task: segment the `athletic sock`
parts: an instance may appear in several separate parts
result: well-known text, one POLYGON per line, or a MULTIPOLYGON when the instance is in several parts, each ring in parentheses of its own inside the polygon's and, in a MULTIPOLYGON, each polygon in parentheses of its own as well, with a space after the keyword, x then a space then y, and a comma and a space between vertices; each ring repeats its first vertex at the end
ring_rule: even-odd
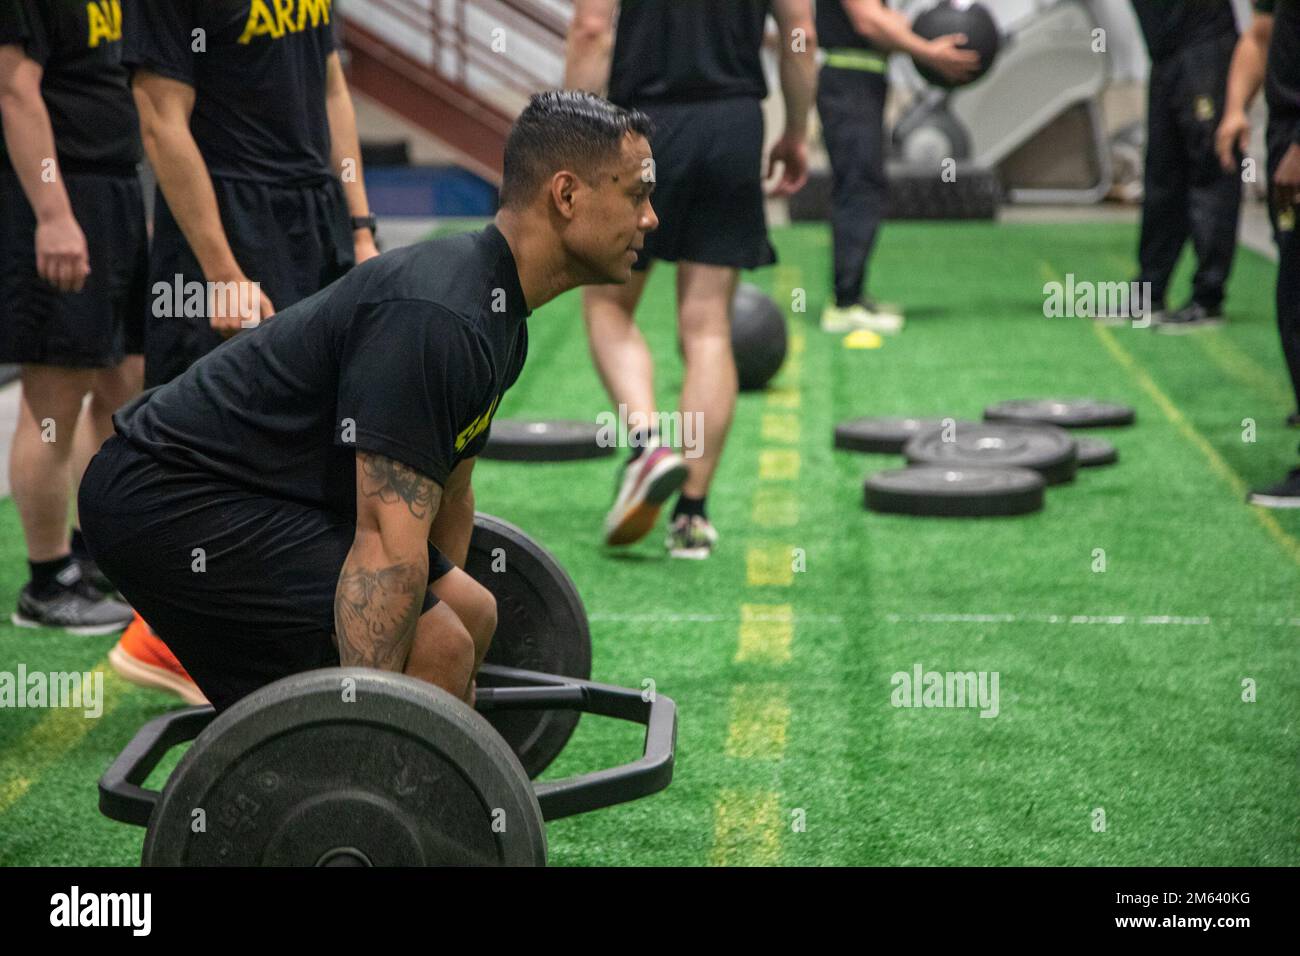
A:
POLYGON ((707 519, 706 510, 707 496, 696 498, 681 494, 677 500, 673 514, 674 520, 680 516, 699 516, 707 519))
POLYGON ((38 595, 46 594, 56 582, 57 576, 74 562, 71 554, 56 559, 42 562, 29 562, 33 592, 38 595))
POLYGON ((73 528, 71 533, 70 544, 71 553, 73 557, 84 560, 91 560, 92 557, 85 542, 84 536, 79 528, 73 528))

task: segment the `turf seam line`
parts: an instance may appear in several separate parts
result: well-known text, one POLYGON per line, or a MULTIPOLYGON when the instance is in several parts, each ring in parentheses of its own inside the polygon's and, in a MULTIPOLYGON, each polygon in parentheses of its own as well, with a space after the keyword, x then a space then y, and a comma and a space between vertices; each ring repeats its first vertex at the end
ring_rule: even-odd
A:
POLYGON ((1042 614, 994 613, 883 614, 880 619, 887 623, 933 623, 937 624, 958 623, 1007 623, 1085 625, 1109 625, 1136 624, 1146 626, 1199 626, 1228 625, 1262 627, 1300 627, 1300 618, 1282 618, 1247 620, 1229 617, 1168 615, 1042 614))

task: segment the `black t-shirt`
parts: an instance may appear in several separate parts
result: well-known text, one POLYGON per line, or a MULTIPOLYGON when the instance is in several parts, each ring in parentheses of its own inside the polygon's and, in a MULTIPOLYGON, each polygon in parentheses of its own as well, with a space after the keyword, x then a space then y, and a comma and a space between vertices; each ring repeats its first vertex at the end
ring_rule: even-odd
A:
MULTIPOLYGON (((57 155, 65 170, 127 168, 139 163, 142 153, 138 119, 122 60, 122 9, 117 0, 0 0, 0 44, 22 45, 26 54, 44 68, 41 91, 50 119, 57 155)), ((0 167, 10 164, 0 136, 0 167)))
POLYGON ((675 102, 743 96, 763 99, 768 91, 759 55, 769 6, 768 0, 624 0, 620 8, 609 86, 609 100, 623 107, 659 102, 675 102))
POLYGON ((1237 36, 1237 29, 1230 0, 1131 0, 1152 61, 1159 61, 1201 42, 1212 40, 1225 35, 1237 36))
POLYGON ((288 185, 315 183, 331 175, 329 129, 325 101, 326 59, 335 48, 332 0, 131 0, 126 5, 126 63, 184 83, 196 89, 190 127, 211 175, 288 185))
POLYGON ((493 224, 483 231, 415 244, 367 261, 338 281, 216 348, 175 380, 143 394, 115 415, 116 430, 135 446, 162 463, 274 497, 300 501, 348 518, 355 518, 355 454, 359 449, 396 459, 443 485, 458 462, 480 453, 500 397, 517 379, 527 354, 527 307, 510 247, 493 224))
POLYGON ((869 39, 856 31, 840 0, 816 0, 816 27, 818 45, 826 50, 849 48, 875 50, 875 46, 869 39))
POLYGON ((1295 0, 1256 0, 1254 7, 1259 14, 1273 15, 1273 25, 1267 60, 1265 95, 1269 111, 1270 126, 1287 123, 1294 123, 1293 141, 1300 142, 1300 3, 1295 0))

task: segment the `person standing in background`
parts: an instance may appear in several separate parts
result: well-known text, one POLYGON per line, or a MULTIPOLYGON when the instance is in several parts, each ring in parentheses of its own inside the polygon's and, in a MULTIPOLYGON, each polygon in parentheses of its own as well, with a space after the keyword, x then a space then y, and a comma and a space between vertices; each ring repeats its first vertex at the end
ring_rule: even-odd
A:
POLYGON ((112 431, 112 414, 140 390, 142 338, 147 301, 147 238, 139 165, 142 144, 123 62, 120 3, 83 4, 45 0, 0 0, 0 109, 4 134, 0 157, 0 362, 21 365, 21 400, 10 460, 10 482, 24 534, 31 577, 20 592, 12 621, 18 626, 61 628, 80 635, 120 631, 132 614, 93 562, 69 516, 74 491, 89 460, 112 431))
MULTIPOLYGON (((127 5, 124 61, 130 70, 146 150, 158 181, 149 276, 155 298, 146 333, 145 386, 165 384, 231 336, 332 283, 356 263, 378 255, 365 190, 353 107, 335 41, 335 16, 331 0, 133 0, 127 5), (207 309, 196 316, 174 308, 190 283, 208 283, 207 309)), ((165 645, 138 615, 108 659, 127 680, 177 693, 188 700, 202 699, 196 686, 165 645)))
POLYGON ((789 195, 805 183, 807 119, 814 95, 816 38, 810 0, 598 0, 576 0, 567 42, 566 87, 607 94, 615 105, 647 113, 653 122, 654 166, 643 174, 647 196, 653 189, 659 225, 636 251, 633 279, 625 285, 585 288, 584 313, 592 355, 610 398, 632 420, 655 422, 654 368, 649 348, 634 319, 653 259, 677 262, 677 326, 685 368, 679 411, 702 421, 701 454, 688 462, 649 428, 630 432, 631 455, 620 473, 617 495, 603 527, 607 545, 633 544, 654 529, 661 506, 680 489, 665 545, 673 557, 704 559, 710 555, 718 536, 707 515, 707 496, 733 418, 738 386, 730 335, 731 305, 740 271, 776 262, 767 234, 763 192, 763 100, 768 92, 760 56, 768 11, 774 15, 780 32, 779 67, 786 114, 785 130, 768 155, 768 176, 779 163, 783 171, 775 192, 789 195))
POLYGON ((1223 114, 1228 73, 1238 32, 1230 0, 1130 0, 1141 27, 1151 61, 1148 89, 1147 144, 1139 251, 1139 282, 1150 282, 1151 319, 1162 332, 1176 333, 1222 323, 1225 291, 1236 247, 1242 183, 1236 171, 1225 173, 1215 155, 1215 130, 1223 114), (1178 310, 1166 311, 1165 300, 1170 278, 1189 235, 1197 258, 1191 300, 1178 310))
MULTIPOLYGON (((1251 133, 1246 110, 1261 86, 1265 86, 1268 109, 1267 144, 1267 176, 1270 216, 1279 253, 1275 303, 1280 338, 1297 403, 1300 408, 1300 238, 1296 234, 1296 208, 1300 198, 1300 5, 1293 0, 1255 0, 1255 18, 1243 34, 1233 56, 1223 120, 1217 131, 1218 158, 1225 172, 1238 177, 1251 133)), ((1251 504, 1274 508, 1300 508, 1300 466, 1295 466, 1278 484, 1253 490, 1247 499, 1251 504)), ((1300 412, 1292 412, 1286 421, 1290 427, 1300 426, 1300 412)))
POLYGON ((867 297, 868 269, 887 201, 884 116, 887 88, 886 69, 888 53, 902 50, 956 83, 968 77, 980 66, 977 52, 958 48, 965 37, 955 34, 927 40, 914 33, 906 17, 880 0, 821 0, 817 4, 817 32, 826 56, 818 81, 817 106, 832 174, 831 222, 834 253, 833 277, 834 299, 826 304, 821 319, 822 330, 834 334, 862 328, 885 334, 898 332, 904 324, 902 310, 867 297))

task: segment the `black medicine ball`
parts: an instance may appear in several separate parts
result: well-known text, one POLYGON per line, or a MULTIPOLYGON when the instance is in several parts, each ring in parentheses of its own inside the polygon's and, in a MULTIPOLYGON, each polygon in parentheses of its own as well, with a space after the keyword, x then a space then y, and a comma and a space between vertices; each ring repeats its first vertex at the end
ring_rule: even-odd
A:
POLYGON ((964 34, 967 39, 961 48, 976 51, 980 57, 979 68, 966 83, 954 84, 923 63, 914 59, 918 72, 931 84, 948 89, 969 84, 984 76, 992 66, 1000 47, 1000 35, 994 18, 985 6, 977 2, 969 3, 962 0, 942 0, 944 1, 918 15, 913 24, 913 31, 928 41, 949 34, 964 34))

